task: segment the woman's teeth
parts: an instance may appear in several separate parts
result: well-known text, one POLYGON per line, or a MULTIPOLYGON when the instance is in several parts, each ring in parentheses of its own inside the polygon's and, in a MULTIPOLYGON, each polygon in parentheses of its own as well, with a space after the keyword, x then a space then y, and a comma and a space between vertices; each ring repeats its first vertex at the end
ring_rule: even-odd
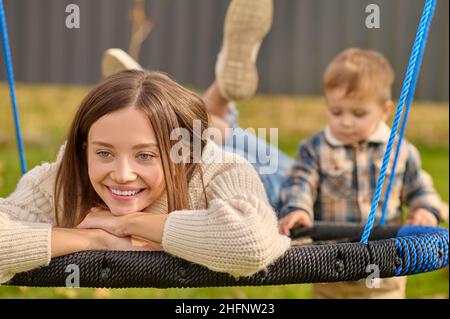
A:
POLYGON ((120 196, 133 196, 140 192, 141 190, 139 189, 137 190, 123 191, 110 188, 110 191, 114 194, 120 196))

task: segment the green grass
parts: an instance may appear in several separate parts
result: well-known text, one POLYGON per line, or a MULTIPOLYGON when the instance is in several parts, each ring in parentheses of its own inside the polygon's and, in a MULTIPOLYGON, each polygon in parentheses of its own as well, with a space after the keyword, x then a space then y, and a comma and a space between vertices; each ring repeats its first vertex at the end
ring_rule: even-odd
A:
POLYGON ((436 188, 443 199, 447 202, 449 201, 449 150, 448 146, 437 146, 417 145, 421 155, 423 169, 433 176, 433 181, 436 188))
MULTIPOLYGON (((79 103, 88 89, 87 87, 67 86, 23 85, 18 84, 18 93, 28 169, 42 162, 54 160, 59 146, 64 140, 65 133, 72 117, 79 103)), ((312 286, 305 284, 280 286, 171 289, 86 289, 12 287, 0 286, 0 298, 312 298, 312 286)), ((316 97, 258 96, 249 101, 238 105, 242 127, 279 127, 279 147, 290 155, 294 156, 299 142, 308 135, 320 129, 324 124, 322 99, 316 97)), ((406 137, 417 146, 421 154, 424 169, 432 175, 436 188, 444 200, 449 201, 449 177, 448 104, 420 102, 413 107, 406 137)), ((9 108, 9 98, 5 84, 0 84, 0 101, 8 103, 2 103, 0 122, 0 196, 4 197, 12 192, 20 176, 19 160, 16 149, 12 116, 9 108)), ((449 298, 449 277, 447 268, 433 272, 408 277, 407 298, 449 298)))

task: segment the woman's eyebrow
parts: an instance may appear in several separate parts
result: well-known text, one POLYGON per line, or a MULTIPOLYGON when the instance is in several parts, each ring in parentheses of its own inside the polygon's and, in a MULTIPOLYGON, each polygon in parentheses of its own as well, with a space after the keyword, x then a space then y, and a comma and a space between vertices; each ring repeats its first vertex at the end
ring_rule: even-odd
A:
POLYGON ((150 147, 157 147, 158 145, 157 143, 153 142, 149 143, 145 143, 139 144, 133 146, 132 149, 138 149, 150 147))
MULTIPOLYGON (((151 143, 146 143, 138 144, 133 146, 132 149, 138 149, 150 147, 157 147, 158 145, 158 144, 154 142, 149 142, 151 143)), ((98 145, 111 148, 114 148, 114 146, 108 143, 100 141, 93 141, 92 144, 98 145)))
POLYGON ((98 145, 106 147, 113 148, 113 146, 111 144, 99 141, 93 141, 92 144, 98 145))

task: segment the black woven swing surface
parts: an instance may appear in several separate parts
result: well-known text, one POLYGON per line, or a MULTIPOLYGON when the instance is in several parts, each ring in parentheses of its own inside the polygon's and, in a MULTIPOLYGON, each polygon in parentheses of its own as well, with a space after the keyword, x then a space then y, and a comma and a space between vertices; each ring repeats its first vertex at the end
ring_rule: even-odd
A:
MULTIPOLYGON (((141 287, 169 288, 182 287, 235 286, 249 286, 346 281, 358 280, 367 277, 366 267, 371 264, 378 265, 381 278, 392 277, 402 261, 397 255, 397 247, 394 240, 378 238, 393 238, 400 227, 375 227, 372 232, 371 241, 366 245, 355 242, 351 243, 339 243, 293 247, 266 270, 257 273, 252 276, 235 278, 225 273, 214 272, 201 265, 191 263, 163 252, 111 251, 95 251, 81 252, 52 259, 50 265, 27 272, 17 274, 8 284, 17 286, 64 287, 69 274, 67 270, 69 265, 79 265, 80 287, 106 287, 110 288, 141 287)), ((360 236, 364 226, 341 226, 322 224, 307 230, 298 230, 296 235, 309 236, 318 241, 334 238, 352 238, 360 236)))

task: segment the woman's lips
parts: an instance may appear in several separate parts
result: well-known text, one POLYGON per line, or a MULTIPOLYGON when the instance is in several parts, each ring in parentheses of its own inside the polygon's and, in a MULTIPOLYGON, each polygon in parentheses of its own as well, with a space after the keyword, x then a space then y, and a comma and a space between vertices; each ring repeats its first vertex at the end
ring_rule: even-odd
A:
POLYGON ((114 187, 110 187, 106 186, 107 189, 112 198, 119 201, 131 201, 136 199, 147 190, 144 188, 133 188, 127 187, 127 189, 122 189, 125 187, 120 187, 121 189, 114 187), (136 191, 138 192, 133 195, 117 194, 117 191, 122 192, 136 191), (112 189, 116 191, 116 193, 113 192, 112 189))

